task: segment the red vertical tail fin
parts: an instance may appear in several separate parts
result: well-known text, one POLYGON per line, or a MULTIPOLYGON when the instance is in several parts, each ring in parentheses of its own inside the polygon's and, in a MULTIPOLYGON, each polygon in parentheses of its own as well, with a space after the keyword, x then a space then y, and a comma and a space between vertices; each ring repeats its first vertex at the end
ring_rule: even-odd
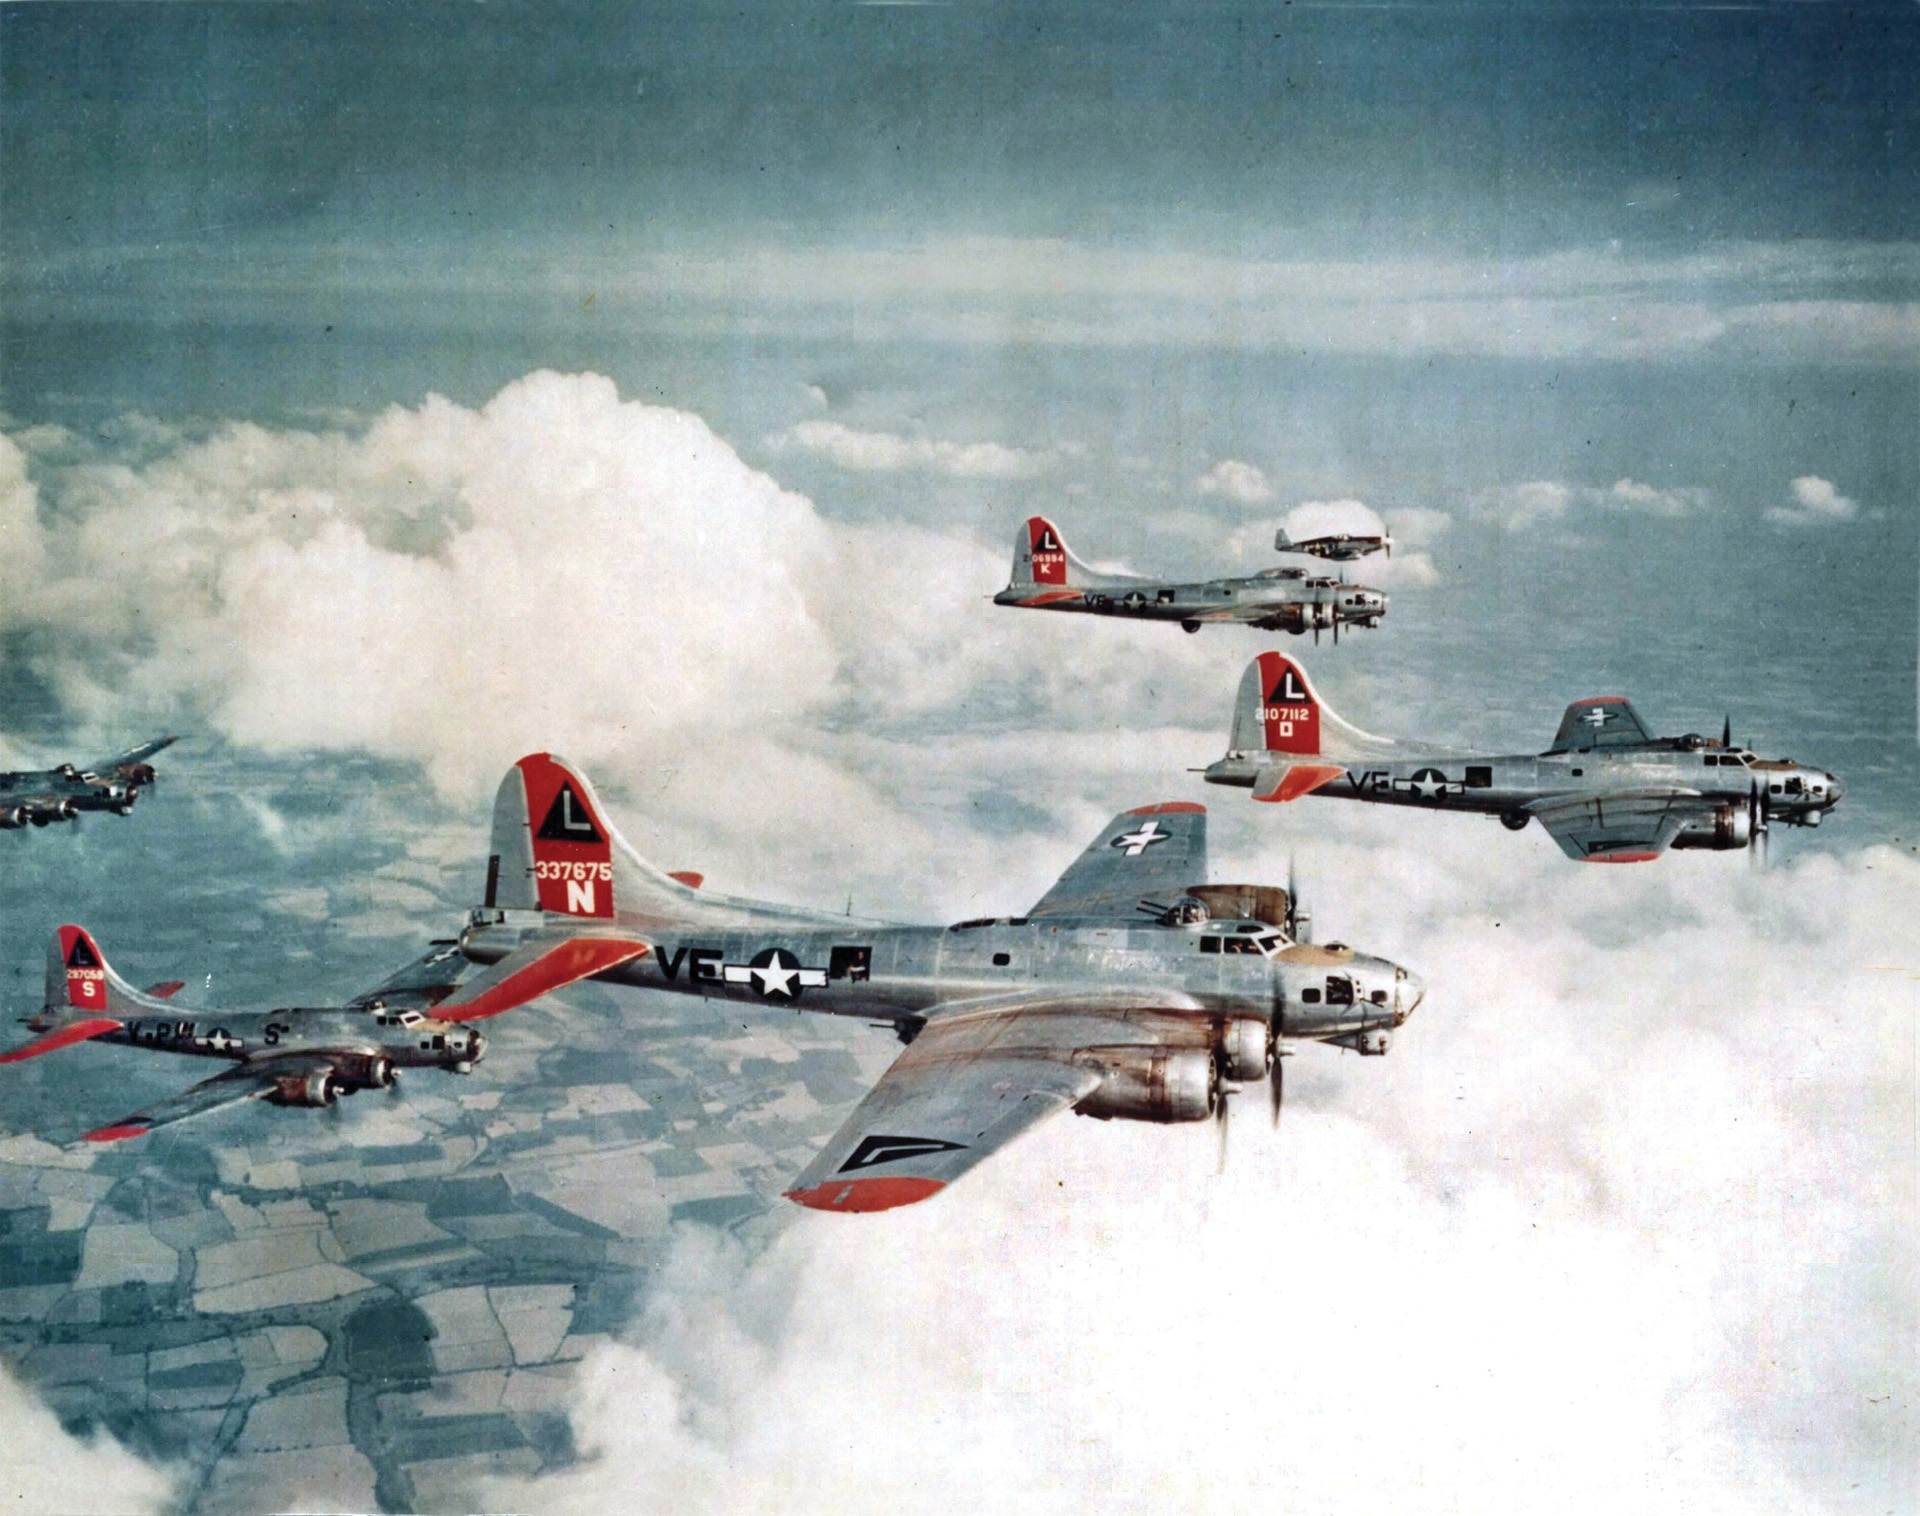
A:
POLYGON ((1054 525, 1044 517, 1034 515, 1017 528, 1012 577, 1014 586, 1067 586, 1071 581, 1069 555, 1063 539, 1054 525))
POLYGON ((1260 654, 1245 670, 1237 698, 1230 747, 1237 752, 1272 752, 1298 756, 1319 756, 1322 752, 1322 705, 1303 670, 1290 657, 1271 651, 1260 654))
POLYGON ((503 779, 496 797, 484 906, 504 909, 539 910, 588 922, 611 922, 617 914, 681 916, 697 898, 692 888, 645 863, 618 834, 587 778, 564 760, 545 752, 520 758, 503 779))

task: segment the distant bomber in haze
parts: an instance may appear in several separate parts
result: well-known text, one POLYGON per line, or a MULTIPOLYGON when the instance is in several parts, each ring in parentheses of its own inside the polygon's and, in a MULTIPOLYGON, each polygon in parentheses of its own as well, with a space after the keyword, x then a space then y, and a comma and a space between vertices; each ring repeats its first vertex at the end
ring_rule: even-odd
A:
POLYGON ((119 756, 84 770, 67 763, 46 771, 0 772, 0 829, 18 829, 30 824, 41 828, 53 822, 75 820, 82 811, 110 810, 122 816, 130 814, 142 788, 155 783, 155 771, 146 760, 177 740, 176 736, 166 736, 135 747, 119 756))
POLYGON ((1250 787, 1256 800, 1278 802, 1313 795, 1495 815, 1516 832, 1537 818, 1569 858, 1613 864, 1653 860, 1669 847, 1726 850, 1764 843, 1771 821, 1814 827, 1843 796, 1845 787, 1833 774, 1782 760, 1765 760, 1732 745, 1729 727, 1718 742, 1698 735, 1654 738, 1624 696, 1578 700, 1568 707, 1550 749, 1539 755, 1483 757, 1372 736, 1348 724, 1321 701, 1298 664, 1277 652, 1255 658, 1241 680, 1228 753, 1204 771, 1211 783, 1250 787))
MULTIPOLYGON (((1237 623, 1294 633, 1332 631, 1337 642, 1341 625, 1376 627, 1387 609, 1388 597, 1379 591, 1290 567, 1276 567, 1254 576, 1179 583, 1095 571, 1068 550, 1057 528, 1044 517, 1033 517, 1017 530, 1011 584, 993 598, 1000 605, 1178 622, 1189 634, 1210 623, 1237 623)), ((1317 545, 1285 549, 1314 553, 1317 545)))
POLYGON ((1145 806, 1114 817, 1050 890, 1022 914, 943 926, 897 925, 713 894, 696 874, 665 874, 646 864, 616 832, 584 776, 544 752, 519 759, 497 792, 484 904, 471 913, 461 946, 476 961, 572 949, 606 955, 602 980, 769 1009, 813 1010, 891 1024, 906 1048, 786 1192, 798 1204, 841 1213, 888 1209, 926 1199, 1056 1112, 1164 1123, 1224 1119, 1228 1094, 1242 1083, 1267 1080, 1277 1114, 1286 1045, 1314 1040, 1375 1054, 1421 1001, 1422 983, 1404 969, 1339 944, 1309 946, 1291 890, 1207 883, 1206 810, 1190 801, 1145 806))
POLYGON ((343 1006, 191 1011, 168 1002, 179 980, 139 991, 116 974, 85 928, 62 925, 48 946, 44 1005, 26 1024, 42 1036, 0 1055, 0 1064, 10 1064, 93 1039, 143 1049, 220 1060, 231 1066, 183 1092, 86 1134, 84 1141, 101 1143, 141 1137, 154 1129, 245 1101, 318 1108, 333 1106, 341 1094, 394 1086, 401 1068, 426 1067, 468 1073, 485 1050, 485 1039, 466 1023, 505 1012, 619 961, 604 945, 548 944, 509 956, 462 983, 471 965, 452 942, 437 944, 428 954, 343 1006))

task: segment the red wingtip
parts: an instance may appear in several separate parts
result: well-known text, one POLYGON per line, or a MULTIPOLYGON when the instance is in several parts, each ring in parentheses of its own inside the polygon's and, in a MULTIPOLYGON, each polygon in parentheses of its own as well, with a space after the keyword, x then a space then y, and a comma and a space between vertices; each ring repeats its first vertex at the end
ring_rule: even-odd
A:
POLYGON ((156 998, 165 999, 170 998, 184 988, 185 981, 165 981, 151 986, 146 990, 147 994, 156 998))
POLYGON ((668 877, 687 886, 689 889, 699 890, 704 884, 704 874, 694 871, 671 871, 668 877))
POLYGON ((882 1211, 923 1201, 946 1187, 942 1181, 918 1177, 894 1177, 831 1181, 808 1190, 787 1192, 785 1197, 801 1205, 818 1210, 857 1213, 882 1211))
POLYGON ((1575 706, 1583 706, 1618 703, 1627 703, 1627 697, 1619 695, 1610 695, 1599 697, 1587 697, 1570 702, 1575 706))
POLYGON ((0 1064, 19 1062, 119 1029, 123 1025, 120 1021, 108 1018, 96 1018, 73 1023, 0 1055, 0 1064))
POLYGON ((84 1135, 82 1141, 100 1143, 119 1141, 146 1135, 149 1129, 145 1123, 135 1122, 125 1122, 97 1129, 84 1135))
POLYGON ((1164 802, 1136 808, 1125 813, 1130 816, 1141 816, 1175 814, 1205 814, 1205 805, 1193 802, 1181 801, 1179 802, 1164 802))
POLYGON ((1654 851, 1640 850, 1589 855, 1583 861, 1591 863, 1634 863, 1656 861, 1660 855, 1654 851))

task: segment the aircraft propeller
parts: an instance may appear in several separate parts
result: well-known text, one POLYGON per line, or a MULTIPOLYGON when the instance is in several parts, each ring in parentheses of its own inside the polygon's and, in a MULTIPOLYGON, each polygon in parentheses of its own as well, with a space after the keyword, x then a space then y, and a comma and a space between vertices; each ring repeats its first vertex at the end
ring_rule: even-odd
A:
POLYGON ((1730 714, 1723 716, 1723 732, 1721 744, 1722 748, 1732 748, 1731 735, 1730 714))
POLYGON ((1752 857, 1755 867, 1764 869, 1766 864, 1770 833, 1770 807, 1765 786, 1757 777, 1752 784, 1749 797, 1749 805, 1752 857))

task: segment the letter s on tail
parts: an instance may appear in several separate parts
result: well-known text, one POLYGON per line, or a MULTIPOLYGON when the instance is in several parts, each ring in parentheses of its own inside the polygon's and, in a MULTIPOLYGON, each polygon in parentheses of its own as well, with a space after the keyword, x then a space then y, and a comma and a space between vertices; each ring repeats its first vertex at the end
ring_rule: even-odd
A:
POLYGON ((1273 651, 1260 654, 1245 670, 1237 699, 1230 747, 1237 752, 1269 752, 1300 756, 1321 755, 1321 703, 1303 671, 1292 659, 1273 651))

